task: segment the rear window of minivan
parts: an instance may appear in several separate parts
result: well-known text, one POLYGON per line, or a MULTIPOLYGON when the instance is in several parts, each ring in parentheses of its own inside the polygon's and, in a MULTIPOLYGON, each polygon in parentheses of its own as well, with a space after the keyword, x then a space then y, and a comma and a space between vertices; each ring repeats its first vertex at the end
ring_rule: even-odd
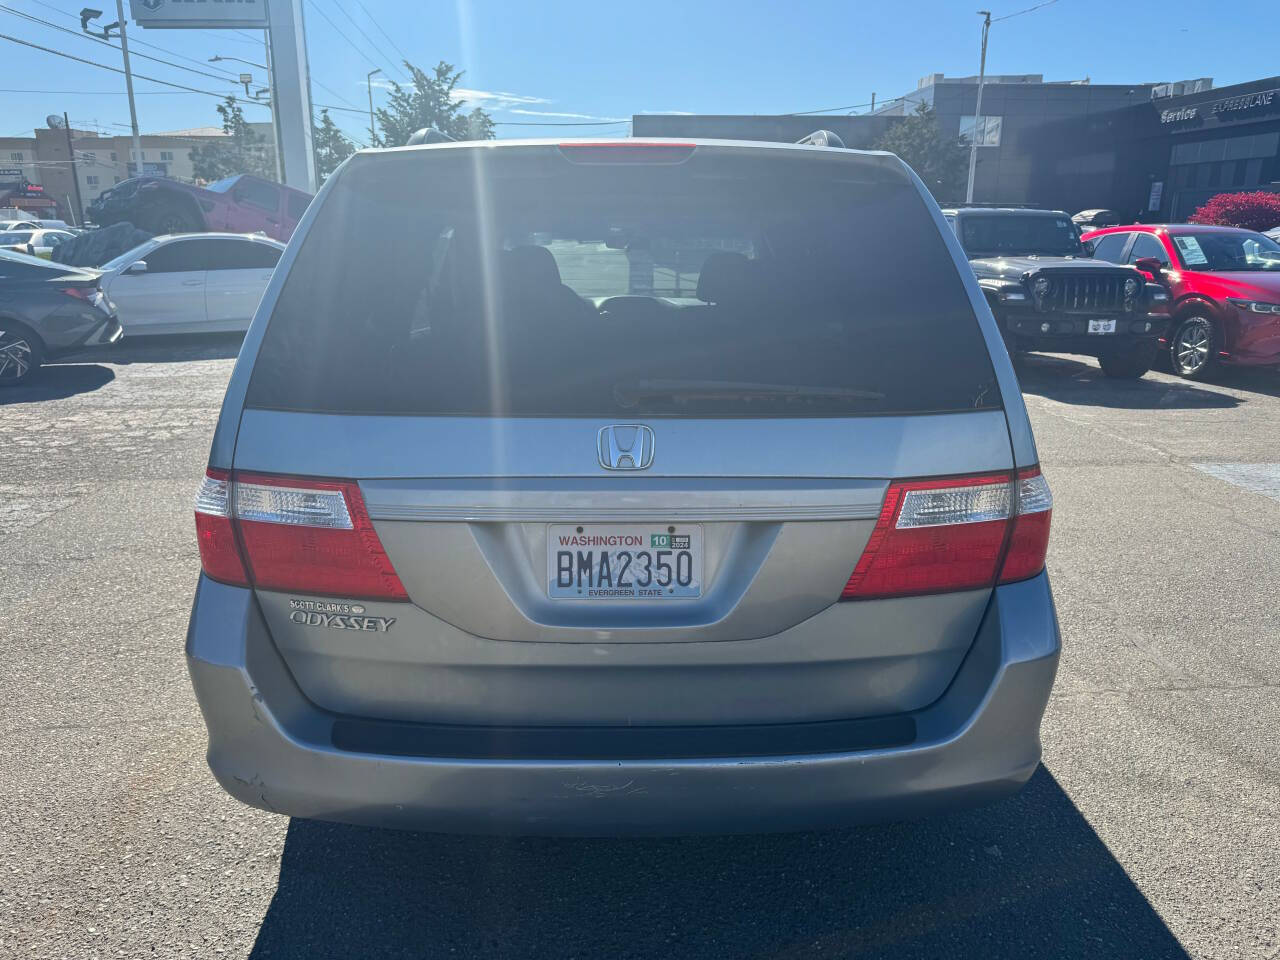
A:
POLYGON ((792 151, 701 147, 681 163, 579 163, 546 146, 408 151, 357 157, 336 176, 297 254, 265 330, 246 400, 253 407, 325 413, 537 417, 813 417, 961 411, 1001 406, 987 349, 959 273, 922 198, 903 176, 872 164, 792 151))

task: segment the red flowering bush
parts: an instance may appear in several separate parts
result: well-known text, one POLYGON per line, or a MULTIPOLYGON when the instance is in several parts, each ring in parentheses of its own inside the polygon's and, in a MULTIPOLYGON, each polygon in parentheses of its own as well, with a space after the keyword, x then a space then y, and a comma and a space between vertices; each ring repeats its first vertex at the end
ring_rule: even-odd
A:
POLYGON ((1188 218, 1190 223, 1239 227, 1259 231, 1267 230, 1280 225, 1280 194, 1264 191, 1224 193, 1213 196, 1188 218))

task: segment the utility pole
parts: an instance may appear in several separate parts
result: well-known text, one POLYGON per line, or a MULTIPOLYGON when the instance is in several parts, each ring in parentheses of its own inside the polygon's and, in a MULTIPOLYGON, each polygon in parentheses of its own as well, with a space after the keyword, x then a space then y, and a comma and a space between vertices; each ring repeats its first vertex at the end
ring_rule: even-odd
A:
MULTIPOLYGON (((92 8, 83 8, 80 13, 82 32, 90 36, 110 41, 113 29, 119 30, 130 113, 133 149, 137 157, 137 175, 142 176, 142 152, 127 42, 123 0, 116 0, 118 18, 117 22, 103 27, 100 33, 89 29, 89 22, 103 15, 102 11, 92 8)), ((128 172, 128 164, 126 164, 126 176, 128 172)))
POLYGON ((981 123, 983 135, 985 135, 985 122, 982 116, 982 104, 985 79, 985 62, 987 50, 989 29, 992 21, 990 11, 978 11, 984 18, 981 39, 980 68, 975 114, 974 127, 971 137, 969 164, 965 203, 973 203, 979 132, 979 123, 981 123))
POLYGON ((70 160, 70 168, 76 201, 77 209, 72 217, 73 225, 78 225, 74 222, 79 219, 82 224, 84 218, 83 205, 76 164, 71 130, 67 113, 63 112, 64 128, 70 160))
POLYGON ((123 7, 123 0, 116 0, 118 22, 130 112, 133 147, 137 157, 137 175, 142 176, 144 170, 142 149, 134 95, 127 42, 125 17, 123 7))
POLYGON ((874 114, 875 110, 876 97, 876 93, 874 91, 871 96, 870 109, 870 113, 874 114))
POLYGON ((371 81, 372 76, 382 72, 380 68, 376 68, 367 74, 367 81, 369 105, 370 139, 370 147, 374 146, 376 137, 374 122, 374 112, 371 81))

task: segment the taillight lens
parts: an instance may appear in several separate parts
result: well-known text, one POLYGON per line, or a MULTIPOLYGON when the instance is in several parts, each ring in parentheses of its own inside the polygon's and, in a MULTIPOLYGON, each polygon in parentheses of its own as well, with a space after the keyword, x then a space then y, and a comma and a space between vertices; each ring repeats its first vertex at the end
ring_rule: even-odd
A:
POLYGON ((1052 512, 1052 494, 1038 466, 1019 470, 1016 477, 1016 493, 1017 511, 999 578, 1001 584, 1030 578, 1039 574, 1044 567, 1049 538, 1052 512))
POLYGON ((97 292, 95 288, 73 287, 62 288, 60 292, 64 295, 87 302, 91 302, 97 292))
POLYGON ((409 598, 369 519, 358 485, 352 481, 242 474, 232 477, 210 470, 197 500, 197 530, 200 537, 203 569, 211 578, 266 589, 363 599, 405 601, 409 598), (217 518, 205 508, 218 500, 217 483, 222 483, 222 502, 240 579, 234 579, 231 561, 223 556, 223 540, 214 537, 220 526, 207 536, 214 562, 205 553, 205 532, 217 518))
POLYGON ((209 469, 197 493, 195 508, 196 529, 202 568, 211 579, 239 586, 248 586, 248 580, 237 542, 230 514, 230 477, 227 471, 209 469))
POLYGON ((841 595, 841 600, 860 600, 976 589, 1034 576, 1043 568, 1051 509, 1049 490, 1037 467, 1017 472, 1016 478, 1008 473, 928 480, 898 481, 890 484, 875 529, 841 595))

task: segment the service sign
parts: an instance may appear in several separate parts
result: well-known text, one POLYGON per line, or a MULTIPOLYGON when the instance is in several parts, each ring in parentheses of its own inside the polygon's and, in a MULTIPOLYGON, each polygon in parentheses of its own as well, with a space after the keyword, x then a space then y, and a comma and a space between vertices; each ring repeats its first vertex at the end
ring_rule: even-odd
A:
POLYGON ((150 28, 268 28, 267 0, 130 0, 132 19, 140 26, 150 28))

